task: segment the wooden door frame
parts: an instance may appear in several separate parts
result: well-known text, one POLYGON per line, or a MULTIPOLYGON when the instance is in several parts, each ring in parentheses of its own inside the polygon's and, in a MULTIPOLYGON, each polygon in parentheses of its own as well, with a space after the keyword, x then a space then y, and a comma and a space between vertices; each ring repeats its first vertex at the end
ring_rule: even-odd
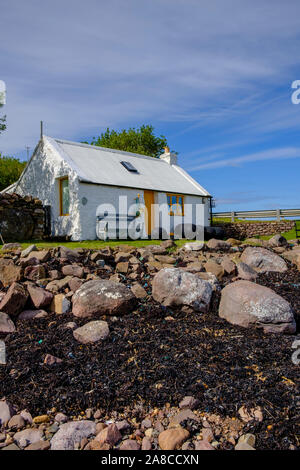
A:
POLYGON ((154 227, 154 207, 151 205, 154 205, 154 191, 152 190, 144 190, 144 199, 145 207, 147 210, 147 218, 146 215, 146 210, 145 213, 145 226, 146 232, 148 236, 151 236, 151 233, 154 227))

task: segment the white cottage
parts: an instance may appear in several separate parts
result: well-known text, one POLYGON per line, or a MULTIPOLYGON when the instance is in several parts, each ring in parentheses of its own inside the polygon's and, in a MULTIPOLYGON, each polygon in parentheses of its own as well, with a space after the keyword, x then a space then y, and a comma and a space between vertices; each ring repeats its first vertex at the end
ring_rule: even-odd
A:
MULTIPOLYGON (((200 205, 203 210, 205 227, 210 225, 210 214, 211 196, 204 188, 177 165, 177 155, 172 153, 166 148, 164 154, 157 158, 43 136, 21 176, 17 182, 5 191, 15 192, 21 195, 31 195, 40 199, 44 205, 50 206, 51 216, 51 236, 66 236, 75 241, 82 240, 93 240, 97 238, 126 238, 127 233, 122 232, 122 222, 127 221, 136 226, 143 238, 150 237, 155 238, 171 236, 177 227, 184 222, 186 208, 195 208, 200 205), (162 210, 167 207, 168 222, 162 215, 162 210), (114 226, 110 222, 115 215, 117 221, 114 226)), ((196 224, 195 215, 192 215, 192 225, 196 224)))

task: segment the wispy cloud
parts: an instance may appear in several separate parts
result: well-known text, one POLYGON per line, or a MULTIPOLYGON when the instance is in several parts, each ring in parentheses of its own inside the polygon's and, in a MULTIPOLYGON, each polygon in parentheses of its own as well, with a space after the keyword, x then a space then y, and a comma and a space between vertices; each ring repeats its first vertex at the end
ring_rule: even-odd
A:
POLYGON ((206 169, 214 169, 224 167, 229 167, 240 166, 245 163, 255 162, 259 161, 295 158, 300 158, 300 148, 295 147, 288 147, 284 148, 276 148, 237 157, 214 161, 202 164, 189 168, 189 171, 201 170, 206 169))

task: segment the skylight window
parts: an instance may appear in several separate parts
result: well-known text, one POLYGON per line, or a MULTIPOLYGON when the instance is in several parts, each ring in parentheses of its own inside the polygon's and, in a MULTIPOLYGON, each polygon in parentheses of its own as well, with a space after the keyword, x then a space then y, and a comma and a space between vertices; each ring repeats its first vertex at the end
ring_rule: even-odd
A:
POLYGON ((121 161, 121 163, 128 171, 138 173, 137 169, 129 162, 125 161, 121 161))

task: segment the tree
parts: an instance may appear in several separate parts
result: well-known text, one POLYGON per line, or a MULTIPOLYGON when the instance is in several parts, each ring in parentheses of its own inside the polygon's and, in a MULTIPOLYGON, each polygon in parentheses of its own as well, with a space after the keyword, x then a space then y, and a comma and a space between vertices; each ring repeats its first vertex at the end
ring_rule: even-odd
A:
POLYGON ((0 191, 1 191, 12 184, 18 180, 23 170, 26 165, 26 162, 22 162, 18 159, 12 157, 2 156, 0 152, 0 191))
POLYGON ((0 117, 0 135, 6 128, 6 116, 2 116, 4 117, 0 117))
POLYGON ((150 125, 143 125, 139 128, 130 128, 127 130, 124 129, 119 132, 108 129, 98 137, 93 139, 90 143, 92 145, 121 150, 150 156, 158 158, 164 151, 164 147, 168 146, 166 138, 162 135, 158 137, 154 135, 154 127, 150 125))

